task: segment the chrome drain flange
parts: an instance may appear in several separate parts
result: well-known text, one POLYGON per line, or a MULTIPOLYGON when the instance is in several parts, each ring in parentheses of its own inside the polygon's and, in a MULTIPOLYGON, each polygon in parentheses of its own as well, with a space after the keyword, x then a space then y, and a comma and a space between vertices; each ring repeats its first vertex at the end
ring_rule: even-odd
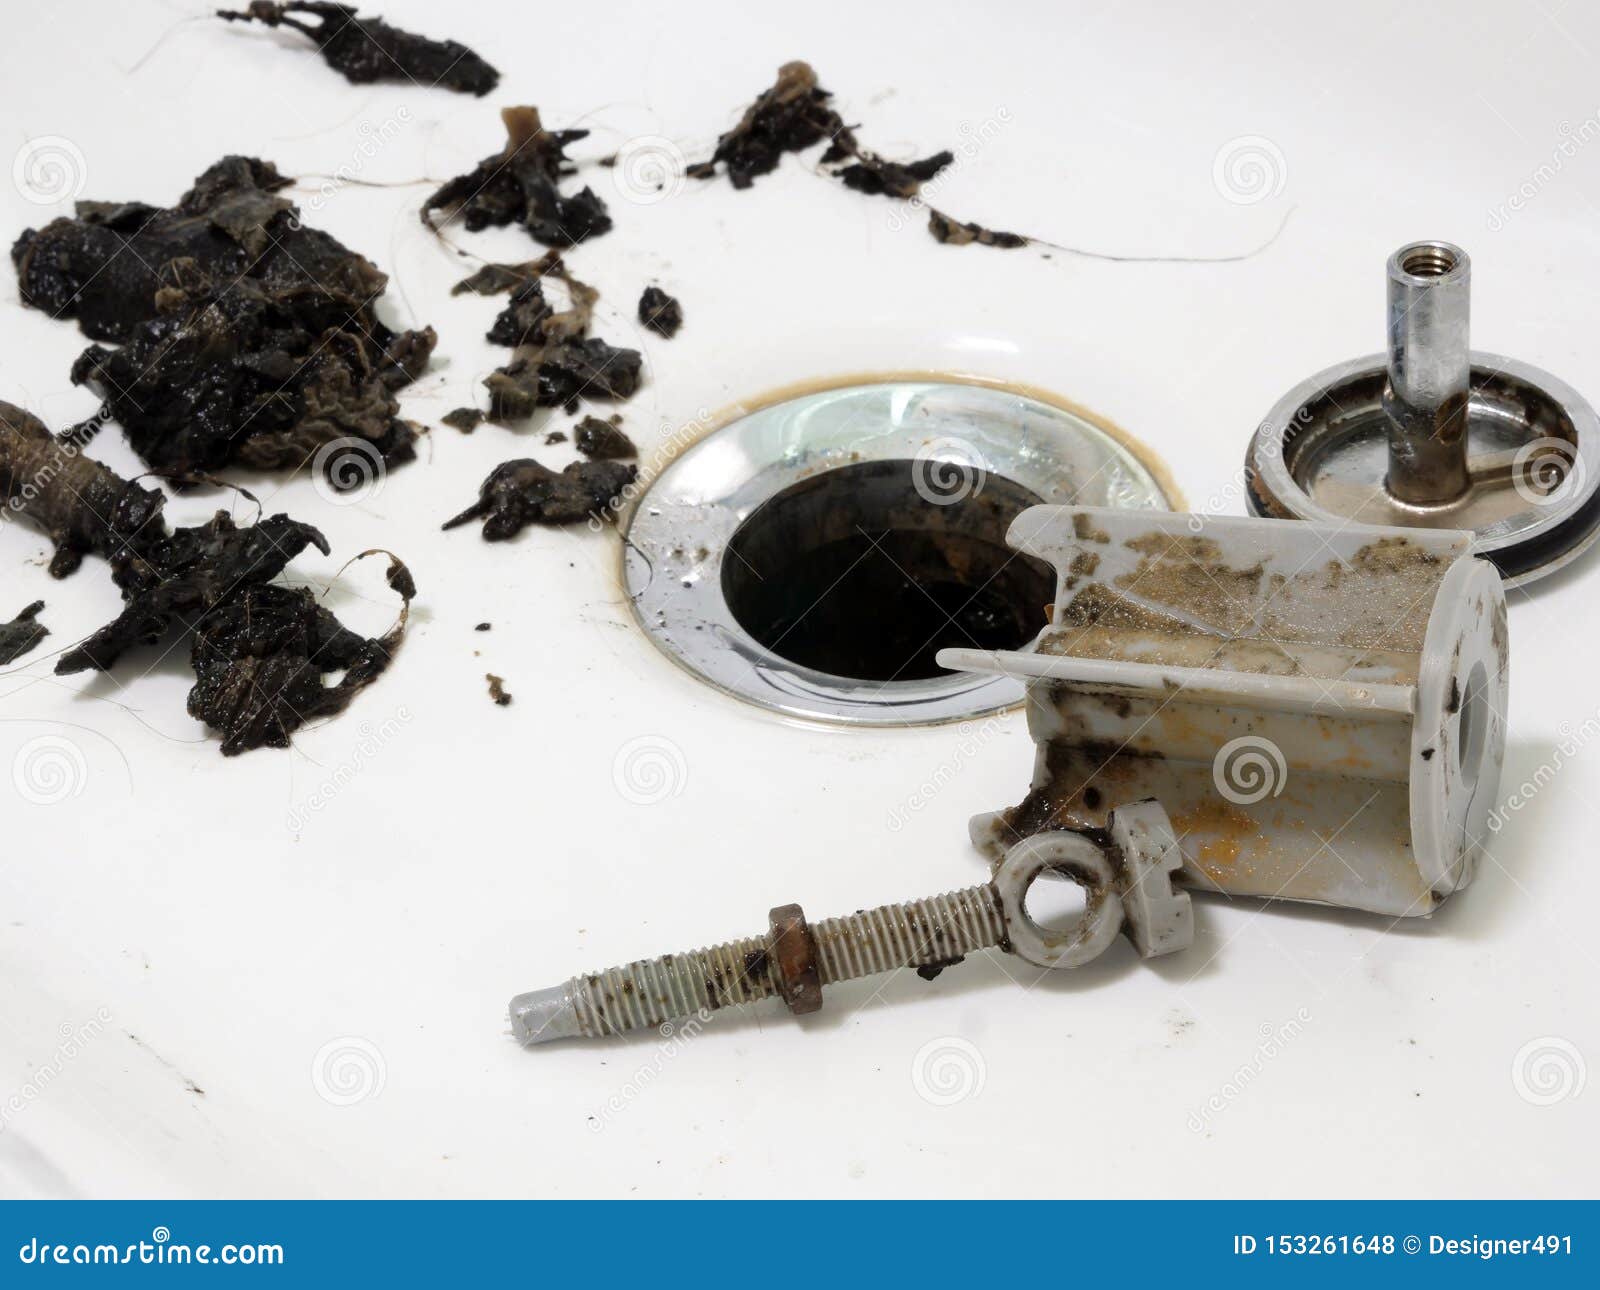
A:
POLYGON ((1005 532, 1018 513, 1041 502, 1170 509, 1171 500, 1155 468, 1114 430, 1088 414, 1005 386, 911 376, 811 390, 746 412, 698 441, 661 470, 626 520, 622 575, 636 618, 654 643, 688 671, 731 695, 789 716, 860 725, 895 726, 961 719, 1012 707, 1024 696, 1017 679, 949 672, 934 661, 940 647, 1020 648, 1042 628, 1056 588, 1052 569, 1005 546, 1005 532))

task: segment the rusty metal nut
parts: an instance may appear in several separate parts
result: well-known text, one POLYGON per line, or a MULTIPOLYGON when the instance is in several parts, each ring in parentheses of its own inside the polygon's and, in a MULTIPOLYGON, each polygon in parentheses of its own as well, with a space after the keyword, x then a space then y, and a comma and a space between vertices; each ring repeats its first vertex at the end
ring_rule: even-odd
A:
POLYGON ((769 959, 775 969, 781 996, 793 1014, 800 1015, 817 1011, 823 1006, 818 952, 815 940, 799 904, 789 904, 773 908, 769 915, 770 930, 768 939, 769 959))

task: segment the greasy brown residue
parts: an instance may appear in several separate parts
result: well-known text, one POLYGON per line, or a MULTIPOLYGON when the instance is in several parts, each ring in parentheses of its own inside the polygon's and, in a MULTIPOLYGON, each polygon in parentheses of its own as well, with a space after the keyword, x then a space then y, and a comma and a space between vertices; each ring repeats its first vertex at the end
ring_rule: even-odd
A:
MULTIPOLYGON (((1215 540, 1152 530, 1123 543, 1140 557, 1135 568, 1109 581, 1086 585, 1059 608, 1037 649, 1050 654, 1117 659, 1171 666, 1205 667, 1270 675, 1311 675, 1343 680, 1358 670, 1373 682, 1412 683, 1432 604, 1447 561, 1404 537, 1382 538, 1359 549, 1347 562, 1335 559, 1291 577, 1267 573, 1264 561, 1241 568, 1228 564, 1215 540), (1326 607, 1332 594, 1348 610, 1334 626, 1326 607)), ((1079 579, 1070 575, 1062 585, 1070 593, 1079 579)), ((1086 526, 1074 525, 1082 541, 1086 526)))
POLYGON ((488 692, 493 702, 500 706, 508 706, 513 700, 513 695, 504 688, 503 678, 494 674, 485 674, 485 678, 488 684, 488 692))
POLYGON ((1081 512, 1073 515, 1074 534, 1081 541, 1089 541, 1101 544, 1109 544, 1111 538, 1105 531, 1097 527, 1091 519, 1085 514, 1081 512))
POLYGON ((1503 600, 1494 607, 1491 628, 1491 640, 1497 659, 1497 673, 1501 676, 1505 675, 1508 665, 1508 629, 1506 605, 1503 600))
POLYGON ((1339 591, 1350 615, 1333 641, 1347 648, 1420 653, 1436 591, 1445 571, 1445 560, 1404 537, 1386 537, 1360 548, 1347 563, 1330 559, 1320 571, 1277 583, 1262 619, 1262 630, 1278 639, 1319 640, 1330 638, 1313 613, 1307 623, 1307 604, 1325 593, 1339 591))
POLYGON ((1127 719, 1132 711, 1132 703, 1129 696, 1101 691, 1087 692, 1083 697, 1092 699, 1100 703, 1119 719, 1127 719))
POLYGON ((1417 548, 1409 538, 1394 536, 1380 539, 1360 549, 1351 560, 1352 566, 1363 571, 1377 571, 1393 574, 1405 574, 1416 568, 1441 565, 1441 558, 1436 554, 1417 548))
POLYGON ((1276 642, 1251 639, 1229 639, 1222 635, 1197 635, 1183 619, 1157 605, 1143 605, 1100 583, 1089 584, 1057 612, 1053 625, 1058 629, 1041 638, 1036 647, 1040 653, 1101 658, 1132 658, 1138 661, 1174 666, 1213 667, 1275 675, 1295 675, 1301 665, 1276 642))
POLYGON ((1106 796, 1109 791, 1112 801, 1127 800, 1119 786, 1132 782, 1141 764, 1147 763, 1159 754, 1132 751, 1123 744, 1107 741, 1084 741, 1070 745, 1052 741, 1045 750, 1045 781, 1034 786, 1020 804, 1001 813, 1007 845, 1045 829, 1066 829, 1105 828, 1107 821, 1106 796))
POLYGON ((1179 607, 1189 616, 1198 617, 1221 632, 1234 636, 1250 629, 1264 574, 1262 563, 1242 569, 1227 565, 1217 544, 1211 539, 1154 532, 1124 543, 1143 557, 1135 572, 1117 577, 1116 585, 1146 601, 1179 607))

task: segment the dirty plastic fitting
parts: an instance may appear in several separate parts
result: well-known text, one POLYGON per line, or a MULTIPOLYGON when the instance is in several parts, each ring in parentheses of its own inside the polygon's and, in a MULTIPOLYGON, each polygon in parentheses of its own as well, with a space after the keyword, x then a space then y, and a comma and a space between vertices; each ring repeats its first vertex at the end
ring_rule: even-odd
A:
POLYGON ((991 882, 934 897, 878 907, 811 925, 796 904, 772 909, 768 934, 617 967, 514 997, 509 1008, 514 1036, 525 1045, 575 1037, 597 1038, 659 1026, 726 1007, 779 996, 797 1016, 820 1010, 824 986, 908 967, 929 978, 983 949, 1002 949, 1046 970, 1075 967, 1099 955, 1124 931, 1143 958, 1187 948, 1194 934, 1189 898, 1170 883, 1182 859, 1163 809, 1145 801, 1115 811, 1104 834, 1061 831, 1029 838, 1012 848, 991 882), (1085 909, 1072 925, 1062 930, 1041 926, 1026 912, 1027 891, 1047 872, 1072 880, 1085 889, 1085 909))
MULTIPOLYGON (((1188 890, 1322 903, 1395 917, 1424 916, 1470 882, 1483 847, 1505 747, 1508 640, 1502 580, 1491 562, 1473 556, 1471 533, 1176 514, 1135 509, 1037 505, 1016 517, 1007 543, 1057 571, 1049 625, 1022 650, 942 649, 940 664, 1022 681, 1036 756, 1032 789, 1018 806, 974 817, 969 836, 994 867, 988 884, 810 924, 796 905, 774 909, 768 934, 618 967, 511 1000, 512 1031, 522 1043, 614 1035, 777 995, 797 1014, 819 1009, 824 985, 909 967, 928 977, 979 950, 1001 949, 1043 969, 1073 968, 1099 956, 1123 931, 1144 958, 1187 948, 1195 931, 1188 890), (1044 928, 1027 911, 1028 890, 1048 873, 1077 882, 1085 891, 1084 912, 1067 928, 1044 928)), ((1403 367, 1400 386, 1418 407, 1447 405, 1452 390, 1433 373, 1403 367)))
POLYGON ((1316 902, 1393 917, 1425 916, 1472 880, 1487 837, 1505 747, 1509 642, 1502 582, 1492 562, 1473 556, 1468 533, 1069 507, 1034 507, 1017 518, 1006 537, 1012 547, 1055 565, 1061 580, 1051 623, 1025 651, 946 649, 937 656, 946 666, 1000 672, 1026 681, 1028 726, 1037 746, 1033 790, 1017 807, 973 818, 973 843, 996 864, 1022 834, 1102 825, 1107 804, 1146 797, 1162 803, 1178 836, 1184 885, 1239 896, 1316 902))

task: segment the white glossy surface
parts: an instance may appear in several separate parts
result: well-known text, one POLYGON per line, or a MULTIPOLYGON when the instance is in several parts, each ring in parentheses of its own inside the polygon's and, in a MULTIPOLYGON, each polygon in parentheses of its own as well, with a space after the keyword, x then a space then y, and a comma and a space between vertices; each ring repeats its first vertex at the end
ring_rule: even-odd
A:
MULTIPOLYGON (((1506 784, 1542 783, 1494 836, 1474 887, 1425 924, 1199 899, 1193 949, 1150 965, 1122 945, 1078 972, 1026 973, 1006 959, 841 988, 803 1024, 771 1009, 674 1040, 520 1050, 509 1037, 504 1000, 582 969, 761 930, 770 905, 798 899, 817 917, 978 881, 966 818, 1021 797, 1033 754, 1020 712, 964 731, 847 732, 790 726, 699 687, 642 638, 619 601, 611 540, 539 530, 501 548, 437 528, 499 460, 529 452, 558 465, 569 451, 487 426, 468 439, 444 427, 375 499, 336 509, 303 480, 261 492, 329 532, 336 558, 296 564, 315 583, 366 545, 403 551, 423 590, 403 656, 346 717, 299 736, 296 750, 227 760, 182 710, 188 674, 177 654, 144 653, 111 678, 53 680, 43 655, 0 676, 0 771, 34 738, 70 738, 85 760, 82 794, 52 807, 23 802, 0 773, 0 1093, 22 1100, 0 1133, 0 1190, 9 1195, 238 1194, 1536 1194, 1593 1192, 1596 1090, 1546 1104, 1512 1068, 1532 1040, 1600 1062, 1592 845, 1600 700, 1581 642, 1598 626, 1590 561, 1510 597, 1515 654, 1506 784), (662 737, 670 796, 643 806, 612 785, 620 751, 662 737), (311 1069, 339 1039, 384 1080, 352 1105, 311 1069), (483 672, 505 676, 513 706, 488 702, 483 672)), ((596 157, 641 134, 666 135, 697 158, 784 58, 810 57, 865 140, 899 157, 929 152, 1007 116, 937 192, 951 212, 1109 252, 1210 255, 1248 251, 1295 213, 1272 250, 1239 264, 1145 265, 944 247, 793 160, 743 194, 718 182, 645 207, 617 198, 609 171, 589 171, 618 227, 572 255, 572 270, 603 290, 601 333, 621 342, 646 279, 681 294, 688 322, 676 341, 644 340, 651 381, 624 416, 641 440, 768 386, 830 372, 947 363, 1051 386, 1140 434, 1169 462, 1195 509, 1242 513, 1238 467, 1258 418, 1295 379, 1370 347, 1382 256, 1419 235, 1451 238, 1474 255, 1476 337, 1584 385, 1594 379, 1600 173, 1587 143, 1552 176, 1532 176, 1594 112, 1600 12, 1490 6, 1036 5, 984 14, 953 4, 624 6, 585 28, 569 9, 381 2, 388 19, 474 44, 508 73, 492 101, 343 83, 291 37, 191 21, 127 71, 188 10, 156 4, 31 6, 8 17, 0 70, 10 149, 30 135, 64 135, 84 154, 88 197, 172 199, 218 154, 250 149, 304 174, 352 164, 378 182, 451 175, 498 146, 497 105, 533 100, 556 126, 585 120, 596 157), (1243 135, 1270 138, 1287 166, 1282 191, 1252 205, 1227 200, 1212 183, 1218 149, 1243 135), (411 121, 370 159, 361 143, 404 108, 411 121), (37 52, 66 32, 77 42, 69 66, 37 52), (1535 195, 1507 217, 1492 216, 1525 183, 1535 195), (1393 50, 1429 50, 1394 77, 1393 50)), ((493 303, 447 294, 464 265, 427 238, 414 213, 425 188, 343 188, 311 216, 393 273, 393 312, 440 329, 438 365, 403 401, 423 420, 458 406, 500 354, 481 341, 493 303)), ((83 337, 15 304, 14 280, 0 271, 0 392, 63 426, 93 406, 65 377, 83 337)), ((0 525, 0 612, 43 596, 56 649, 110 616, 116 594, 94 562, 63 585, 45 577, 38 535, 0 525)), ((335 603, 368 630, 391 616, 374 571, 361 571, 335 603)), ((533 251, 520 230, 456 239, 500 260, 533 251)), ((6 236, 52 215, 3 185, 6 236)), ((126 470, 134 461, 112 429, 94 451, 126 470)), ((193 520, 215 501, 192 497, 171 510, 193 520)))

